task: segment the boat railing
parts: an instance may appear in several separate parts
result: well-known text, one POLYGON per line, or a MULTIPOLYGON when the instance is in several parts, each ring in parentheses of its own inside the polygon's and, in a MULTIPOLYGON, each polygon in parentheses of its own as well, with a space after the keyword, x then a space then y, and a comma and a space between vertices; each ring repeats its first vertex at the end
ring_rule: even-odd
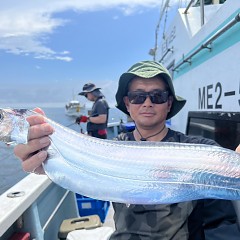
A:
POLYGON ((170 53, 173 53, 173 47, 170 48, 169 47, 165 53, 164 53, 162 57, 159 61, 160 62, 162 62, 164 59, 168 54, 168 53, 172 52, 170 53))
POLYGON ((108 136, 109 139, 113 139, 113 138, 117 137, 118 133, 119 135, 120 127, 121 123, 119 121, 117 122, 111 122, 107 124, 108 136))
POLYGON ((187 14, 188 14, 188 11, 191 6, 195 0, 191 0, 187 6, 184 12, 182 13, 187 14))
MULTIPOLYGON (((201 25, 204 25, 204 0, 199 0, 200 4, 200 8, 201 16, 200 14, 201 18, 201 25)), ((184 14, 187 14, 189 9, 193 3, 194 1, 195 0, 191 0, 187 6, 184 12, 184 14)))
MULTIPOLYGON (((174 68, 173 71, 176 71, 178 67, 179 67, 184 63, 189 62, 187 63, 191 63, 191 58, 195 55, 200 51, 205 48, 212 49, 209 47, 208 46, 210 43, 207 44, 205 43, 190 56, 187 58, 183 58, 183 61, 174 68)), ((201 24, 202 27, 204 24, 204 20, 205 18, 204 9, 205 4, 204 0, 199 0, 200 10, 200 14, 201 20, 200 18, 201 24)), ((168 54, 173 52, 173 46, 172 48, 168 48, 165 53, 164 53, 159 61, 160 62, 162 62, 168 54)), ((190 0, 186 8, 183 13, 184 14, 188 14, 188 11, 192 5, 195 1, 196 0, 190 0)), ((213 3, 216 4, 220 4, 220 1, 218 0, 213 0, 213 3)), ((213 40, 215 40, 214 38, 213 40)), ((162 16, 161 17, 162 19, 162 16)))
POLYGON ((179 67, 185 63, 189 63, 191 66, 192 61, 192 57, 194 56, 204 49, 208 49, 210 50, 212 49, 211 44, 218 38, 226 32, 231 28, 237 23, 240 22, 240 11, 230 22, 225 25, 220 29, 213 35, 208 39, 198 48, 191 54, 187 57, 185 58, 183 55, 183 60, 173 68, 173 71, 178 71, 179 67))
POLYGON ((30 233, 31 239, 44 240, 58 239, 58 232, 62 221, 68 218, 79 217, 78 209, 76 201, 76 197, 74 193, 60 187, 49 180, 47 176, 41 175, 29 174, 19 182, 0 196, 0 239, 4 240, 10 238, 16 232, 21 232, 30 233))

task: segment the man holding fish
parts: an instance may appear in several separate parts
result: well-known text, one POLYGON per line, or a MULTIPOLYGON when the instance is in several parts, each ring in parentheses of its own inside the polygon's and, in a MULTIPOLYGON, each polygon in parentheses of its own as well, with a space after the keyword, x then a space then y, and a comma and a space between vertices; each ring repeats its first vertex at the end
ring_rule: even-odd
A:
MULTIPOLYGON (((240 238, 235 211, 230 201, 209 199, 205 199, 169 204, 147 205, 133 204, 113 203, 115 213, 114 218, 116 230, 111 236, 109 240, 147 240, 151 239, 170 240, 223 240, 228 238, 234 240, 240 238)), ((134 132, 122 133, 116 139, 120 141, 154 141, 218 145, 213 140, 190 136, 172 130, 166 127, 166 120, 176 115, 183 107, 186 101, 182 98, 176 95, 169 72, 163 66, 157 62, 151 61, 143 61, 135 64, 126 72, 122 74, 119 80, 119 86, 116 94, 117 108, 131 116, 136 126, 134 132)), ((47 150, 38 151, 44 149, 50 145, 49 135, 55 130, 38 115, 27 117, 30 124, 28 143, 25 145, 20 144, 15 147, 15 153, 22 161, 23 169, 28 172, 33 172, 37 174, 44 174, 44 170, 42 164, 47 158, 47 150)), ((41 109, 34 109, 39 113, 44 114, 41 109)), ((240 153, 240 146, 235 150, 240 153)), ((81 175, 78 180, 81 181, 81 175)))

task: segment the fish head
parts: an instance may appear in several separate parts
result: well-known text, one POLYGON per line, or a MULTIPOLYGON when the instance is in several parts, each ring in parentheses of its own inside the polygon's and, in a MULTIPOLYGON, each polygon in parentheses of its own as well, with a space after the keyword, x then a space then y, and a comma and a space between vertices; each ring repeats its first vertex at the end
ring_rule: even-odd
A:
POLYGON ((14 145, 16 144, 23 143, 27 143, 29 124, 26 119, 26 111, 28 110, 22 109, 6 109, 0 108, 0 141, 5 143, 14 145))

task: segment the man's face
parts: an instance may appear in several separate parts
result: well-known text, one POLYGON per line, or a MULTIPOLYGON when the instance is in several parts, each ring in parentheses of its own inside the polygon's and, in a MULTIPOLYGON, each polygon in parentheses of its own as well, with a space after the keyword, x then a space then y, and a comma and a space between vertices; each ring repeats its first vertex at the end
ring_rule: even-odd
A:
POLYGON ((86 98, 90 101, 94 101, 95 99, 94 95, 90 92, 89 91, 86 95, 86 98))
MULTIPOLYGON (((158 128, 166 119, 167 115, 171 108, 172 104, 172 97, 168 97, 166 102, 160 104, 151 102, 149 95, 143 103, 139 104, 135 104, 130 102, 129 97, 125 96, 124 99, 127 109, 130 114, 131 118, 134 120, 138 127, 149 128, 154 128, 154 127, 158 128)), ((143 94, 146 92, 151 92, 166 91, 166 86, 165 82, 158 77, 147 79, 136 77, 131 82, 129 86, 129 92, 143 92, 143 94)))

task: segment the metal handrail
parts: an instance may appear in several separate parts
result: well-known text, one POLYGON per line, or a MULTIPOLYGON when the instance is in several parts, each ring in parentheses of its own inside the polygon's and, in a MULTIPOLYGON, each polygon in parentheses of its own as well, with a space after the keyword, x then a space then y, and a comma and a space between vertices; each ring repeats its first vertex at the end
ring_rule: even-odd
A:
POLYGON ((204 12, 204 0, 200 0, 200 5, 201 19, 201 26, 205 25, 204 24, 205 13, 204 12))
MULTIPOLYGON (((163 60, 170 51, 173 52, 173 48, 168 48, 166 52, 164 53, 162 57, 159 61, 160 62, 164 61, 163 60)), ((189 9, 190 8, 192 4, 195 0, 190 0, 190 1, 188 5, 183 13, 183 14, 187 14, 189 9)), ((157 51, 157 46, 155 43, 154 54, 154 59, 155 61, 156 49, 157 51)), ((203 21, 202 19, 205 17, 202 15, 202 11, 201 9, 201 22, 203 21)), ((157 28, 158 30, 160 22, 161 20, 162 16, 162 14, 159 20, 159 22, 157 28)), ((166 4, 168 4, 169 0, 167 3, 166 1, 165 7, 167 6, 166 4)), ((203 2, 202 1, 202 0, 201 1, 201 7, 203 2)), ((157 35, 157 30, 156 32, 156 37, 157 35)), ((156 39, 156 44, 157 42, 157 37, 156 39)), ((204 12, 203 13, 204 15, 204 12)))
POLYGON ((188 13, 188 10, 194 1, 195 0, 191 0, 183 13, 186 14, 188 13))
POLYGON ((52 213, 49 218, 46 222, 42 229, 44 230, 42 231, 45 231, 54 217, 57 212, 60 208, 64 201, 68 195, 70 191, 68 189, 60 200, 59 202, 52 213))
POLYGON ((173 52, 173 46, 172 48, 168 48, 166 52, 164 53, 162 57, 159 61, 160 62, 162 62, 165 57, 166 57, 169 52, 173 52))
POLYGON ((164 12, 168 7, 169 1, 171 0, 167 0, 164 5, 159 18, 158 23, 155 30, 155 47, 153 49, 153 59, 155 62, 156 58, 156 54, 158 47, 158 34, 160 26, 161 21, 164 14, 164 12))
MULTIPOLYGON (((204 24, 204 16, 205 18, 204 9, 204 0, 200 0, 200 5, 201 19, 201 26, 205 25, 204 24)), ((189 9, 192 4, 194 0, 191 0, 183 13, 183 14, 187 14, 189 9)))
POLYGON ((212 44, 214 40, 215 40, 232 27, 237 23, 240 21, 240 13, 238 13, 230 22, 220 29, 211 37, 197 49, 189 56, 181 61, 177 66, 173 68, 173 71, 177 71, 178 68, 182 65, 187 62, 191 64, 191 58, 197 54, 202 50, 206 48, 210 49, 212 48, 207 46, 211 44, 212 44))

